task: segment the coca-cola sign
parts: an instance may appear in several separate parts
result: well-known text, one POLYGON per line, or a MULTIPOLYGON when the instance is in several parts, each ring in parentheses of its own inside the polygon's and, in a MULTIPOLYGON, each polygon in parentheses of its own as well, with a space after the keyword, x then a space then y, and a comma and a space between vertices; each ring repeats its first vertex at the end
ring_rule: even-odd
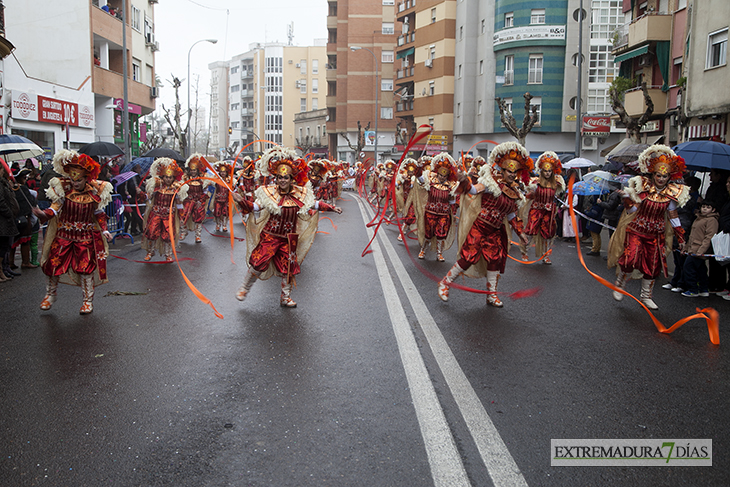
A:
POLYGON ((582 135, 587 136, 607 136, 610 132, 611 125, 609 116, 584 116, 582 126, 582 135))

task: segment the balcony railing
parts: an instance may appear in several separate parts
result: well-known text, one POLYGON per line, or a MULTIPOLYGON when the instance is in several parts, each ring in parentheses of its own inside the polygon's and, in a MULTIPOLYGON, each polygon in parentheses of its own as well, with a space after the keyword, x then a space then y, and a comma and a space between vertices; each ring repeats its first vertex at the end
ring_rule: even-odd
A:
POLYGON ((414 76, 414 66, 410 66, 412 67, 405 68, 397 71, 397 79, 400 79, 408 77, 414 76))
POLYGON ((504 85, 510 85, 514 84, 514 71, 509 71, 505 70, 504 72, 504 76, 505 80, 504 81, 504 85))
POLYGON ((402 12, 411 8, 415 7, 416 3, 416 0, 407 0, 398 4, 398 13, 402 12))
POLYGON ((400 102, 396 103, 396 111, 398 112, 411 111, 413 110, 413 100, 408 100, 410 101, 400 102))
POLYGON ((399 36, 397 42, 397 46, 402 46, 406 44, 415 42, 415 31, 409 33, 403 34, 399 36))
MULTIPOLYGON (((642 115, 646 111, 646 106, 642 89, 637 87, 625 92, 624 105, 626 111, 630 116, 635 117, 642 115)), ((654 105, 654 115, 660 115, 666 113, 667 105, 667 93, 661 92, 661 86, 648 86, 648 93, 651 98, 654 105)))

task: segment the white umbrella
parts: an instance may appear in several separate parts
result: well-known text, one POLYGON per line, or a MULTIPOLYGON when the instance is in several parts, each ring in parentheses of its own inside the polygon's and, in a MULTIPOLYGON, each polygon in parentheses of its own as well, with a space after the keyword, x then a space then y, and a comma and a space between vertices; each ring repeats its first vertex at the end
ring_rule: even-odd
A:
POLYGON ((22 160, 43 155, 45 151, 27 138, 17 135, 12 135, 4 134, 0 136, 0 157, 4 158, 7 162, 22 160))
POLYGON ((574 158, 567 162, 562 164, 562 167, 567 169, 576 168, 584 168, 594 166, 597 164, 590 160, 583 158, 574 158))

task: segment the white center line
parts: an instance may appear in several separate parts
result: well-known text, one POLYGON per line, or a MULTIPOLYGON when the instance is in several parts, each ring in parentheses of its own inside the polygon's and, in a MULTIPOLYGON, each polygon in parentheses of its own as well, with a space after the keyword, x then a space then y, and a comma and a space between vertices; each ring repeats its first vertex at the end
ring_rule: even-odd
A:
MULTIPOLYGON (((506 486, 527 486, 527 483, 490 418, 461 368, 420 295, 389 239, 379 235, 381 241, 390 258, 392 264, 409 300, 411 306, 441 371, 462 414, 492 480, 497 487, 506 486)), ((435 282, 432 295, 437 296, 435 282)), ((358 200, 362 208, 362 203, 358 200)))

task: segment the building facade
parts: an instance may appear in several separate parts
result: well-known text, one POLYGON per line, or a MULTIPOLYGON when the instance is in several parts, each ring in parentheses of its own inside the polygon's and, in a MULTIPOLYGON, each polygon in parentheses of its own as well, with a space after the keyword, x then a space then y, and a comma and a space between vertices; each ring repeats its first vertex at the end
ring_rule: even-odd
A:
MULTIPOLYGON (((533 5, 517 0, 481 1, 473 2, 458 2, 456 10, 456 30, 454 104, 454 150, 486 154, 490 146, 486 139, 497 143, 514 139, 502 125, 494 97, 504 98, 519 125, 524 116, 524 94, 528 92, 532 95, 531 105, 537 109, 538 121, 526 139, 526 144, 531 153, 538 154, 546 150, 553 150, 559 153, 574 153, 576 144, 577 98, 577 60, 579 49, 579 0, 552 0, 533 5)), ((582 53, 589 53, 589 28, 583 21, 582 53)), ((587 84, 584 80, 581 89, 581 100, 585 102, 587 95, 587 84)), ((583 63, 582 79, 586 80, 587 64, 583 63)), ((587 1, 584 10, 586 17, 589 6, 587 1)))
POLYGON ((382 160, 393 157, 392 149, 394 145, 396 123, 394 114, 393 85, 395 68, 396 20, 394 0, 329 0, 327 24, 328 32, 326 81, 327 85, 326 102, 328 113, 327 129, 330 153, 333 157, 350 162, 373 157, 377 139, 378 160, 382 160), (366 143, 360 155, 352 147, 357 147, 358 123, 364 129, 369 125, 366 143), (350 47, 360 47, 354 51, 350 47))
POLYGON ((154 111, 157 94, 155 79, 154 56, 159 47, 154 38, 154 2, 147 0, 131 0, 127 2, 126 27, 122 21, 122 0, 69 0, 62 2, 48 2, 43 5, 43 15, 39 15, 37 3, 20 0, 4 0, 6 32, 16 46, 15 57, 5 58, 3 68, 4 108, 2 128, 6 132, 26 136, 51 154, 64 147, 75 148, 97 140, 109 141, 124 146, 122 116, 124 85, 123 73, 126 63, 131 147, 133 156, 138 154, 140 135, 139 117, 154 111), (127 51, 123 50, 125 29, 127 51))

